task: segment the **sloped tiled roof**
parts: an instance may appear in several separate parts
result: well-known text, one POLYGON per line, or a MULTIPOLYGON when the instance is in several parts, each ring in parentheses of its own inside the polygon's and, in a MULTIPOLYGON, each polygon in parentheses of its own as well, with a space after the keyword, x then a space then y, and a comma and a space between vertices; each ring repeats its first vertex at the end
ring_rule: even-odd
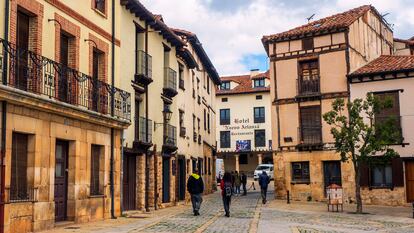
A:
POLYGON ((405 71, 414 71, 414 56, 405 56, 387 55, 383 55, 378 58, 374 60, 366 65, 360 68, 349 75, 351 77, 359 76, 370 75, 385 73, 389 73, 405 71))
POLYGON ((224 90, 218 89, 217 91, 217 95, 221 95, 240 94, 254 93, 261 92, 270 92, 270 87, 258 88, 253 88, 252 84, 252 80, 259 78, 264 78, 269 79, 269 72, 267 71, 268 72, 261 73, 252 77, 251 76, 250 74, 246 75, 229 76, 221 77, 221 82, 232 81, 238 83, 238 84, 235 88, 228 90, 224 90))
POLYGON ((306 34, 320 32, 329 31, 335 29, 344 29, 348 27, 355 21, 362 16, 368 11, 372 9, 376 12, 375 8, 369 5, 365 5, 357 8, 352 9, 348 11, 320 19, 315 21, 295 28, 284 32, 262 37, 263 44, 271 41, 289 39, 289 38, 306 34))

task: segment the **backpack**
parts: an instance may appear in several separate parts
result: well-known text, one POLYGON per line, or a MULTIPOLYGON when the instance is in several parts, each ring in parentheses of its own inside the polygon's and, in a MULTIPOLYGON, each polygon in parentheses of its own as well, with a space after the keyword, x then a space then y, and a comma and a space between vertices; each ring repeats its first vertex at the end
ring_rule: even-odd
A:
POLYGON ((224 193, 226 197, 228 197, 232 196, 233 191, 232 184, 229 182, 225 182, 224 185, 224 193))

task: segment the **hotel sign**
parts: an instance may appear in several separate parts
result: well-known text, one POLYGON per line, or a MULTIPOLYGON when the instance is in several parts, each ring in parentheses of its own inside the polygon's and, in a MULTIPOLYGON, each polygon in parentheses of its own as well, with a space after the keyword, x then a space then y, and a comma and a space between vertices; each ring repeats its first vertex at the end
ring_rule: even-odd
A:
MULTIPOLYGON (((240 119, 236 118, 233 125, 228 125, 224 126, 224 129, 229 131, 233 131, 248 130, 260 129, 260 128, 259 124, 251 124, 249 118, 240 119)), ((232 132, 232 135, 251 135, 254 133, 252 132, 232 132)))

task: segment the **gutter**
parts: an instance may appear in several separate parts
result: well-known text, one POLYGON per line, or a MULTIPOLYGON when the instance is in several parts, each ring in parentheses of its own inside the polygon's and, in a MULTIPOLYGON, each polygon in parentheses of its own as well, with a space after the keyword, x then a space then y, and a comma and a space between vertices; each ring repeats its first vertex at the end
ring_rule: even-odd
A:
MULTIPOLYGON (((111 50, 111 82, 112 86, 111 95, 112 95, 111 102, 111 116, 114 116, 114 88, 115 62, 115 0, 112 0, 112 29, 111 50)), ((111 205, 111 218, 116 220, 115 211, 114 189, 114 128, 111 128, 111 138, 110 143, 111 147, 110 152, 110 185, 111 205)))
MULTIPOLYGON (((2 100, 2 117, 1 122, 2 120, 1 139, 1 148, 0 152, 1 156, 0 163, 0 177, 1 175, 0 188, 0 233, 4 233, 4 229, 5 201, 5 163, 4 163, 6 155, 6 138, 7 106, 7 102, 2 100)), ((9 34, 9 23, 10 5, 9 0, 5 0, 5 14, 4 19, 5 23, 4 25, 5 29, 4 34, 4 38, 8 40, 9 34)), ((3 85, 7 85, 8 57, 7 54, 3 60, 3 85)), ((5 49, 5 47, 2 48, 5 49)))

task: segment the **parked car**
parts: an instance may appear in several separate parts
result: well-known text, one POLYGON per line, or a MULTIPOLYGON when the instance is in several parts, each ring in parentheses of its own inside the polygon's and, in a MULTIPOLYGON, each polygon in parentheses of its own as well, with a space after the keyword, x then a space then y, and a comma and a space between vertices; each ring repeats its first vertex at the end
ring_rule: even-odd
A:
POLYGON ((266 171, 267 174, 270 178, 272 181, 274 178, 274 168, 273 164, 260 164, 262 165, 258 165, 254 172, 254 180, 258 180, 259 176, 261 175, 263 171, 266 171))

